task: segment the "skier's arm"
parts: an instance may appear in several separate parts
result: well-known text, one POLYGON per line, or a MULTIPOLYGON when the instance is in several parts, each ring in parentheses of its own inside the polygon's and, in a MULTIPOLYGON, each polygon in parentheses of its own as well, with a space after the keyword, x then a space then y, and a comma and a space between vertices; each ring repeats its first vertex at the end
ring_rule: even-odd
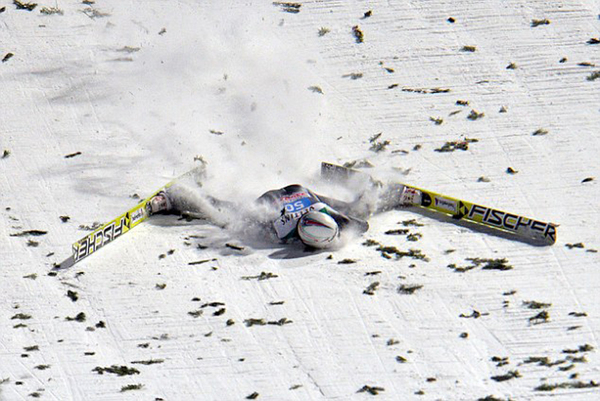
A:
POLYGON ((341 229, 349 229, 357 231, 361 233, 365 232, 369 229, 369 225, 367 221, 354 217, 350 215, 343 214, 334 209, 330 207, 326 209, 330 215, 337 222, 341 229))
POLYGON ((338 211, 345 214, 351 214, 353 211, 353 203, 346 202, 335 199, 318 194, 315 194, 318 198, 320 200, 333 208, 338 211))
POLYGON ((336 221, 341 228, 350 228, 362 232, 366 232, 370 226, 367 221, 352 216, 353 212, 353 204, 324 196, 315 194, 321 201, 329 206, 328 212, 336 221))

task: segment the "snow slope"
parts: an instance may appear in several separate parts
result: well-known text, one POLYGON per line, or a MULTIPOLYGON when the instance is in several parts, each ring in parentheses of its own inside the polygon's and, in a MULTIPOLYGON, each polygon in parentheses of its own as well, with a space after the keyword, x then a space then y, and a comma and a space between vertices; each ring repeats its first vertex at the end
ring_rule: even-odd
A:
POLYGON ((600 45, 586 43, 600 34, 598 1, 304 1, 296 14, 272 2, 194 1, 41 1, 33 11, 20 10, 9 0, 1 0, 0 9, 0 169, 0 286, 5 299, 0 313, 0 399, 113 400, 360 399, 419 400, 532 399, 588 400, 600 398, 600 359, 597 354, 600 317, 598 180, 600 145, 600 78, 600 45), (169 180, 192 167, 200 156, 210 163, 206 188, 216 195, 247 203, 269 188, 296 182, 309 184, 332 196, 334 191, 316 180, 320 161, 347 162, 367 159, 374 167, 368 172, 559 224, 557 245, 538 248, 405 209, 372 217, 370 231, 336 252, 310 253, 264 244, 250 236, 165 216, 154 218, 68 271, 52 276, 48 270, 69 255, 70 244, 87 233, 79 227, 111 219, 169 180), (363 245, 367 238, 403 251, 418 249, 426 258, 384 258, 376 248, 363 245), (506 258, 510 270, 473 269, 460 273, 451 268, 475 266, 467 258, 506 258), (474 138, 467 151, 437 152, 446 142, 474 138), (385 234, 400 227, 422 235, 414 243, 405 235, 385 234), (382 133, 374 142, 390 141, 381 152, 371 150, 370 138, 382 133), (47 231, 41 236, 17 235, 29 230, 47 231), (102 370, 115 365, 123 376, 102 370), (359 44, 353 27, 364 34, 359 44), (470 120, 471 110, 485 115, 470 120), (404 227, 412 218, 421 225, 404 227))

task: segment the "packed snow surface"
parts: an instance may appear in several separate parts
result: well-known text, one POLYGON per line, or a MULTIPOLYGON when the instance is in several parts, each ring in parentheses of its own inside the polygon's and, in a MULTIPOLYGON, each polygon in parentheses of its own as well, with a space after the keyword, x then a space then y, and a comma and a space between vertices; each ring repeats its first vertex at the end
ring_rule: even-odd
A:
POLYGON ((0 190, 0 400, 94 400, 507 400, 590 400, 600 398, 600 315, 599 190, 600 170, 600 6, 597 0, 532 1, 500 0, 360 1, 320 0, 280 3, 267 1, 121 0, 42 0, 30 11, 26 2, 0 0, 0 190), (320 160, 373 166, 365 170, 379 178, 400 181, 559 225, 557 245, 541 248, 409 209, 390 211, 370 218, 370 230, 334 252, 310 252, 268 243, 196 220, 188 223, 173 216, 156 216, 68 270, 49 276, 52 266, 69 256, 72 243, 87 234, 86 227, 118 216, 174 177, 197 165, 202 158, 209 164, 203 191, 244 205, 269 189, 300 182, 335 198, 349 195, 318 181, 320 160), (375 243, 400 252, 382 252, 375 243))

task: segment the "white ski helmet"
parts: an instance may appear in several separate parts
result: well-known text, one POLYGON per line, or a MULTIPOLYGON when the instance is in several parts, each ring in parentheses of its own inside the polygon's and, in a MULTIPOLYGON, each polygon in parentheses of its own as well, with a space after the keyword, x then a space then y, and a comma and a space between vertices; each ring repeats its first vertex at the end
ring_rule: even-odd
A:
POLYGON ((335 220, 327 213, 311 211, 300 218, 297 226, 299 237, 305 245, 316 248, 326 248, 330 246, 339 235, 339 227, 335 220))

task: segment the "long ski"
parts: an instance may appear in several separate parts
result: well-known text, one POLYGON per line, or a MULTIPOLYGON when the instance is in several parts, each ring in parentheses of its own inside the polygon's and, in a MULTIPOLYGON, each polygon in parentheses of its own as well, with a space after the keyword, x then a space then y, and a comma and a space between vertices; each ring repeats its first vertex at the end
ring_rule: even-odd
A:
POLYGON ((179 176, 152 193, 152 194, 124 213, 104 224, 76 242, 72 246, 72 255, 68 258, 59 264, 55 264, 52 270, 62 270, 70 267, 87 257, 93 254, 116 239, 128 232, 151 216, 150 200, 157 194, 172 186, 182 179, 188 177, 201 176, 205 169, 205 165, 200 165, 179 176))
MULTIPOLYGON (((552 245, 556 242, 557 230, 557 224, 548 223, 522 216, 451 197, 413 186, 400 183, 391 183, 387 188, 392 191, 396 188, 406 187, 421 191, 422 197, 419 207, 452 216, 454 219, 467 221, 513 234, 522 238, 531 240, 544 245, 552 245)), ((360 171, 322 161, 321 168, 321 175, 325 178, 339 181, 343 181, 352 177, 361 176, 374 184, 377 183, 369 175, 360 171)))

